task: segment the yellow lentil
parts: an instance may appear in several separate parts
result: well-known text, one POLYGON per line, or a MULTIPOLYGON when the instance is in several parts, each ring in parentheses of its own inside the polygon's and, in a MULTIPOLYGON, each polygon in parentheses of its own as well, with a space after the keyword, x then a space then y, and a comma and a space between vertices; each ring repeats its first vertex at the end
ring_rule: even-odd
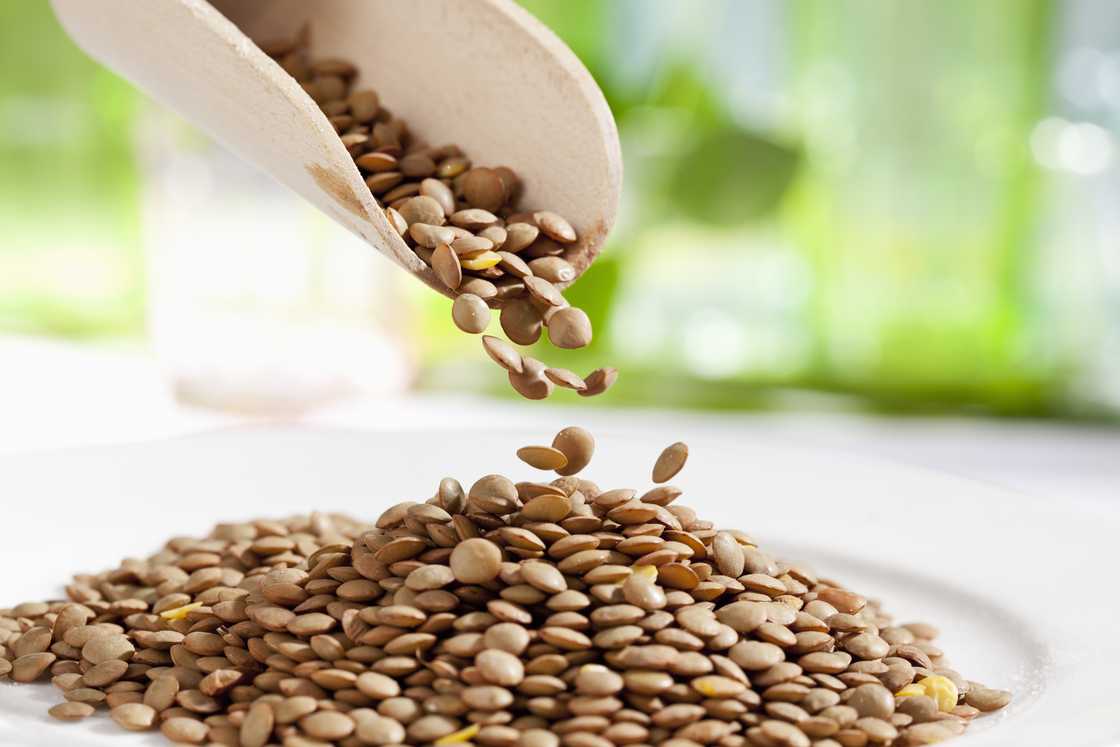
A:
POLYGON ((950 712, 956 707, 959 697, 959 692, 954 682, 945 676, 937 675, 932 675, 921 680, 918 684, 924 688, 926 695, 932 698, 937 702, 939 710, 943 712, 950 712))
POLYGON ((702 681, 694 685, 695 689, 708 698, 716 696, 717 689, 714 684, 708 681, 702 681))
POLYGON ((195 602, 164 611, 160 613, 161 618, 167 621, 172 621, 185 619, 188 613, 203 606, 201 602, 195 602))
POLYGON ((895 697, 903 697, 922 696, 926 695, 926 690, 921 684, 913 683, 902 688, 902 689, 895 693, 895 697))
POLYGON ((480 724, 474 723, 467 727, 437 739, 434 743, 437 747, 467 742, 477 735, 480 730, 480 724))
POLYGON ((484 270, 498 265, 501 261, 501 256, 495 252, 487 250, 479 253, 470 257, 465 257, 460 259, 461 268, 468 270, 484 270))

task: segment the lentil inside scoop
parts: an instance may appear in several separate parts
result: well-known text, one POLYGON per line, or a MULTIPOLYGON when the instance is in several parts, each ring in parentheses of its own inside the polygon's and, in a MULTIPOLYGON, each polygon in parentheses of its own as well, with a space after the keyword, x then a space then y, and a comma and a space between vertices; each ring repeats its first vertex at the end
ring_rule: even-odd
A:
MULTIPOLYGON (((584 429, 567 428, 548 446, 524 446, 519 453, 529 465, 566 474, 518 482, 488 474, 465 489, 452 477, 441 480, 433 498, 394 504, 373 523, 327 514, 219 525, 204 539, 176 537, 147 560, 128 559, 113 571, 75 576, 64 601, 26 603, 0 610, 0 677, 24 683, 50 677, 64 701, 48 711, 56 719, 76 722, 104 708, 123 730, 159 730, 175 743, 292 747, 479 744, 485 747, 776 746, 925 745, 961 735, 973 718, 1008 705, 1010 694, 963 678, 936 643, 937 629, 925 623, 896 624, 877 602, 763 550, 746 531, 716 527, 680 503, 676 486, 605 489, 578 474, 591 459, 595 441, 584 429)), ((653 479, 669 479, 683 467, 687 446, 675 443, 660 457, 653 479)))
MULTIPOLYGON (((550 342, 563 349, 580 349, 592 343, 592 321, 583 310, 570 306, 556 285, 573 282, 582 247, 576 231, 564 217, 550 210, 526 211, 519 206, 522 181, 511 168, 478 166, 456 145, 429 146, 402 118, 388 109, 352 62, 337 58, 311 59, 310 30, 306 25, 295 38, 261 43, 261 48, 298 82, 321 109, 362 174, 372 196, 395 231, 454 298, 451 318, 458 329, 471 335, 484 333, 491 323, 491 307, 501 309, 500 326, 513 343, 531 346, 547 328, 550 342)), ((587 397, 604 393, 618 377, 615 368, 598 369, 583 377, 570 372, 545 376, 546 366, 530 358, 524 363, 539 370, 524 375, 521 355, 511 350, 496 358, 492 345, 483 338, 486 352, 508 371, 512 388, 527 399, 545 399, 560 385, 587 397)))

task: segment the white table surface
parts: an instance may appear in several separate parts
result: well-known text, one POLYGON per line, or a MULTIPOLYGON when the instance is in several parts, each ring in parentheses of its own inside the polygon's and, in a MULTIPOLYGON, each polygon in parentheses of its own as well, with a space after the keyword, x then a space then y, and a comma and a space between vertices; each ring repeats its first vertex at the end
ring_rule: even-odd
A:
MULTIPOLYGON (((962 475, 1055 500, 1109 502, 1120 512, 1120 428, 1032 421, 953 418, 885 418, 834 412, 748 413, 724 415, 638 410, 587 409, 444 394, 404 394, 393 397, 352 399, 322 408, 296 421, 307 426, 383 430, 464 428, 481 421, 489 427, 538 426, 544 439, 556 426, 577 423, 593 430, 664 432, 667 438, 695 434, 725 436, 765 434, 776 442, 843 450, 962 475)), ((184 406, 175 401, 155 360, 142 350, 50 342, 30 338, 0 337, 0 452, 19 452, 97 444, 143 441, 254 423, 262 420, 184 406)))
MULTIPOLYGON (((21 456, 26 452, 105 443, 146 441, 260 422, 181 406, 171 397, 156 364, 146 354, 0 338, 0 452, 16 453, 0 472, 0 493, 43 494, 52 508, 66 501, 65 522, 36 502, 10 501, 10 524, 29 529, 7 543, 0 584, 14 599, 44 597, 44 578, 63 578, 76 567, 108 567, 127 548, 160 535, 169 520, 190 534, 223 510, 230 496, 206 485, 246 486, 274 512, 302 509, 309 489, 365 505, 365 476, 377 460, 406 468, 386 470, 388 494, 402 494, 417 476, 439 468, 463 475, 476 465, 472 448, 509 465, 513 458, 500 434, 479 437, 472 422, 491 428, 530 427, 545 441, 558 426, 579 422, 595 431, 602 447, 632 466, 669 439, 682 438, 695 445, 696 505, 717 521, 736 507, 718 499, 723 484, 709 460, 722 453, 723 470, 751 472, 760 494, 784 494, 813 515, 826 515, 838 501, 853 509, 810 524, 766 501, 754 517, 779 544, 863 588, 876 589, 905 615, 942 621, 947 647, 969 664, 968 674, 1015 691, 1018 702, 1000 718, 979 724, 969 743, 1052 745, 1054 732, 1070 738, 1068 714, 1075 713, 1077 727, 1098 736, 1077 743, 1105 744, 1098 737, 1116 733, 1108 685, 1117 650, 1107 627, 1117 617, 1116 598, 1098 593, 1116 562, 1115 537, 1120 508, 1120 430, 1037 423, 954 419, 885 419, 852 414, 790 413, 719 416, 630 410, 581 409, 454 396, 402 396, 339 402, 299 421, 305 427, 413 432, 378 447, 376 438, 298 431, 294 448, 272 453, 267 446, 291 442, 292 432, 229 434, 191 441, 194 449, 158 444, 83 454, 21 456), (1051 543, 1061 545, 1060 560, 1024 577, 1005 561, 1051 543), (925 517, 927 533, 882 530, 901 517, 897 502, 944 509, 925 517), (1036 494, 1037 500, 962 481, 883 465, 876 458, 932 468, 1036 494), (179 491, 179 499, 126 524, 117 519, 132 501, 160 492, 179 491), (1034 602, 1038 590, 1061 586, 1091 605, 1087 624, 1078 605, 1051 605, 1042 613, 1034 602), (133 481, 141 477, 148 482, 112 493, 119 510, 84 500, 83 486, 133 481), (50 535, 57 549, 34 576, 13 570, 50 535), (78 545, 91 532, 109 540, 75 558, 63 549, 78 545), (967 592, 971 584, 1004 594, 996 606, 967 592), (950 536, 969 552, 942 557, 941 537, 950 536), (459 427, 463 436, 432 435, 431 429, 459 427), (199 476, 205 485, 183 478, 168 486, 169 475, 199 476), (880 554, 894 559, 885 571, 876 560, 880 554), (1067 510, 1070 503, 1093 504, 1080 512, 1067 510), (847 544, 836 553, 837 529, 847 544), (1085 636, 1057 635, 1077 627, 1085 636), (802 445, 841 453, 799 450, 802 445)), ((82 744, 154 744, 149 735, 121 735, 102 720, 79 728, 47 723, 43 688, 5 688, 0 694, 0 744, 42 747, 82 744)), ((259 516, 258 507, 239 503, 237 509, 259 516)))

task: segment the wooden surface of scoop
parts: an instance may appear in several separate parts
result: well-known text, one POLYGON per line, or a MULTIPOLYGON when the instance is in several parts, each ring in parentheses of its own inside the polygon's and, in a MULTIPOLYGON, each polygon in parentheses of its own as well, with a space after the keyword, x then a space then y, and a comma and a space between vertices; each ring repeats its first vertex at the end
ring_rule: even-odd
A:
POLYGON ((86 52, 180 114, 232 150, 305 197, 338 222, 440 292, 452 295, 390 226, 325 115, 295 80, 256 46, 256 41, 294 36, 304 23, 311 23, 313 56, 347 57, 361 70, 356 86, 376 88, 384 105, 407 121, 415 134, 431 144, 458 143, 477 165, 512 167, 524 183, 520 209, 556 211, 567 218, 581 237, 571 260, 578 277, 596 257, 615 219, 621 188, 621 156, 616 126, 603 95, 584 66, 554 34, 511 0, 214 0, 50 0, 63 26, 86 52))

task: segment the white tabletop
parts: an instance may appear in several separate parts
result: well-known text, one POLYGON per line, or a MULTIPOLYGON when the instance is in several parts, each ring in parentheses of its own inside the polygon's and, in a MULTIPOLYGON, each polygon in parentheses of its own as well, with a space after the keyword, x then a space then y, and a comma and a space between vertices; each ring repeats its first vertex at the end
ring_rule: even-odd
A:
MULTIPOLYGON (((450 394, 403 394, 391 396, 349 399, 285 421, 314 426, 378 430, 466 428, 483 421, 488 427, 533 426, 541 429, 543 439, 558 425, 577 423, 594 430, 663 432, 667 438, 701 433, 734 440, 736 435, 765 436, 779 442, 837 449, 945 471, 1060 500, 1111 501, 1120 511, 1120 428, 1034 421, 951 418, 887 418, 840 412, 804 412, 713 414, 668 412, 649 409, 572 408, 544 403, 526 403, 450 394)), ((18 452, 96 444, 143 441, 258 422, 262 419, 183 406, 176 402, 155 360, 142 349, 46 342, 31 338, 0 337, 0 452, 18 452)))

